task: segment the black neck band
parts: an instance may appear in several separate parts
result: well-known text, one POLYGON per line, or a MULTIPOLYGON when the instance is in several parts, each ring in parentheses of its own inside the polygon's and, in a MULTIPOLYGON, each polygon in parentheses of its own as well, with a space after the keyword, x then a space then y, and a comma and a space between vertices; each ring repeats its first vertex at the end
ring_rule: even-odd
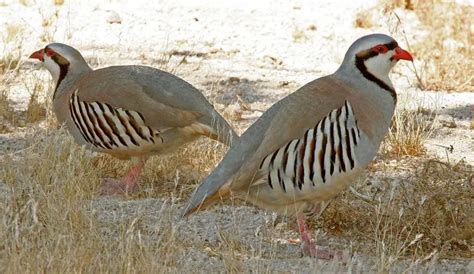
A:
MULTIPOLYGON (((356 66, 364 77, 370 81, 374 82, 376 84, 381 88, 389 92, 392 97, 393 97, 395 103, 397 100, 397 95, 395 90, 391 87, 368 71, 366 65, 365 66, 365 61, 373 57, 378 55, 379 53, 376 52, 371 50, 369 50, 360 54, 356 54, 355 60, 355 64, 356 66)), ((390 43, 384 45, 390 50, 394 49, 397 45, 396 43, 390 43)))
POLYGON ((66 76, 68 72, 70 63, 59 59, 63 57, 58 57, 58 55, 54 55, 52 58, 55 63, 59 66, 60 70, 60 72, 58 80, 56 84, 56 85, 53 96, 53 100, 55 99, 58 88, 66 76))

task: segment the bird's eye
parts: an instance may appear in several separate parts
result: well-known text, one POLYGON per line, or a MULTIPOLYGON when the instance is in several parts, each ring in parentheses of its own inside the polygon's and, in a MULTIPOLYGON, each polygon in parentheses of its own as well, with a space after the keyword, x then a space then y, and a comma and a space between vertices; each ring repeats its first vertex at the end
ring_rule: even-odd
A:
POLYGON ((50 57, 54 56, 54 55, 57 53, 52 50, 48 48, 46 48, 45 51, 46 55, 50 57))
POLYGON ((374 46, 373 50, 378 53, 386 53, 388 50, 386 46, 384 45, 379 45, 375 47, 374 46))

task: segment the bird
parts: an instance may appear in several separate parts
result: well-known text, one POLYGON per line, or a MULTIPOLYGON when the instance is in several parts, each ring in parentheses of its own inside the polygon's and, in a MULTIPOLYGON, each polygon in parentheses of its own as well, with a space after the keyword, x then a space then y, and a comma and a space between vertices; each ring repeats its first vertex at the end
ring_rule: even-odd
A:
POLYGON ((376 33, 360 37, 349 47, 339 68, 332 74, 313 80, 273 105, 253 124, 241 135, 239 141, 232 145, 220 163, 195 190, 183 210, 183 217, 209 206, 219 200, 233 195, 259 207, 281 214, 296 217, 303 247, 303 254, 328 260, 343 253, 317 249, 306 225, 306 218, 320 215, 331 200, 347 188, 363 171, 375 156, 384 137, 388 131, 397 101, 397 94, 389 77, 390 70, 400 60, 414 61, 412 55, 400 47, 395 39, 387 35, 376 33))
POLYGON ((122 179, 106 178, 102 185, 102 195, 113 195, 134 192, 138 190, 139 175, 147 159, 152 155, 169 153, 183 145, 204 136, 228 145, 239 137, 225 119, 217 112, 200 91, 184 80, 170 73, 150 67, 137 65, 113 66, 93 70, 78 50, 68 45, 60 43, 52 43, 33 53, 29 57, 41 61, 51 75, 55 85, 52 101, 53 110, 60 124, 64 124, 77 143, 91 150, 109 154, 120 159, 131 159, 135 166, 122 179))

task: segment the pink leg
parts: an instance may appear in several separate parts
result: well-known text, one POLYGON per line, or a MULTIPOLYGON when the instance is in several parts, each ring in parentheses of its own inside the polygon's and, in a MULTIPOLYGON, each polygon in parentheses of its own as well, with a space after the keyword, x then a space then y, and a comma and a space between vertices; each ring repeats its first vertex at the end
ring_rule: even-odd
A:
POLYGON ((327 260, 335 258, 343 261, 344 256, 342 251, 337 251, 321 249, 316 246, 314 241, 311 237, 310 233, 309 233, 305 222, 305 218, 301 215, 298 220, 299 231, 302 239, 303 245, 303 251, 304 255, 313 257, 314 258, 325 259, 327 260))
POLYGON ((139 175, 144 166, 146 160, 140 160, 139 163, 132 168, 129 173, 128 173, 120 180, 109 178, 104 179, 101 192, 102 195, 117 195, 136 192, 138 188, 139 175))

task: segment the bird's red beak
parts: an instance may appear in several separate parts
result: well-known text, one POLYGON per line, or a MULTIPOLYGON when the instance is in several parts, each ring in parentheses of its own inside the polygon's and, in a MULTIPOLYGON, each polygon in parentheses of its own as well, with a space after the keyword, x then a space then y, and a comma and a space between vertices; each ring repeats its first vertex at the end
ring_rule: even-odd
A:
POLYGON ((393 59, 397 61, 400 60, 404 60, 413 61, 413 58, 411 54, 407 51, 399 47, 396 47, 395 49, 395 53, 392 57, 393 59))
POLYGON ((41 50, 36 51, 29 56, 29 58, 37 59, 41 61, 44 61, 44 49, 39 49, 41 50))

